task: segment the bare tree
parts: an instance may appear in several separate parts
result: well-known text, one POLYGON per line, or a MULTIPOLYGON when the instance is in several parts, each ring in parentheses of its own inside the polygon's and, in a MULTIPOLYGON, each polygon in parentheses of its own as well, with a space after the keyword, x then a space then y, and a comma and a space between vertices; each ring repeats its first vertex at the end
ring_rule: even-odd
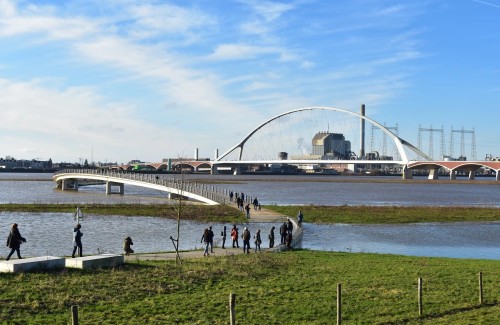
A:
POLYGON ((184 197, 184 193, 186 182, 185 177, 182 166, 183 162, 183 158, 181 156, 179 159, 180 173, 180 177, 178 180, 177 187, 179 191, 177 197, 177 204, 174 205, 174 209, 176 210, 177 214, 177 237, 175 240, 171 235, 170 239, 172 240, 176 253, 176 265, 181 265, 181 259, 179 253, 180 229, 180 222, 182 214, 183 202, 184 197))

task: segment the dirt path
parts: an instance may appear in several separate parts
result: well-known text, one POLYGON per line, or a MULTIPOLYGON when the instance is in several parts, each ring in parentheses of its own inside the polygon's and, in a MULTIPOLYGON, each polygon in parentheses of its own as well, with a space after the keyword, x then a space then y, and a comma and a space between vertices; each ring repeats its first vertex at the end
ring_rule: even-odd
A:
MULTIPOLYGON (((239 254, 243 254, 242 244, 240 239, 240 248, 232 248, 231 245, 232 241, 228 233, 228 238, 226 241, 226 250, 219 247, 214 247, 214 253, 207 257, 203 257, 203 249, 180 252, 179 254, 181 259, 188 258, 209 258, 213 256, 222 256, 239 254)), ((252 208, 250 212, 250 218, 247 222, 267 222, 271 223, 276 222, 282 223, 286 220, 287 216, 282 215, 273 211, 265 209, 255 210, 252 208)), ((125 261, 144 260, 167 260, 176 258, 175 252, 167 252, 165 253, 155 253, 133 254, 125 257, 125 261)), ((252 247, 251 254, 255 254, 253 241, 251 247, 252 247)), ((276 237, 279 242, 279 234, 275 231, 276 237)), ((262 252, 268 250, 262 246, 262 252)))

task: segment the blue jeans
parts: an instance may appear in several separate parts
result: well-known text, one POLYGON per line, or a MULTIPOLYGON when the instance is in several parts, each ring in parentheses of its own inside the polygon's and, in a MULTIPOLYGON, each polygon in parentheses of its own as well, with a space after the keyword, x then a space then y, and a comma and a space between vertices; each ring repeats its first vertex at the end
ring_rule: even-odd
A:
POLYGON ((250 246, 250 242, 248 241, 243 241, 243 249, 244 253, 249 253, 250 246))

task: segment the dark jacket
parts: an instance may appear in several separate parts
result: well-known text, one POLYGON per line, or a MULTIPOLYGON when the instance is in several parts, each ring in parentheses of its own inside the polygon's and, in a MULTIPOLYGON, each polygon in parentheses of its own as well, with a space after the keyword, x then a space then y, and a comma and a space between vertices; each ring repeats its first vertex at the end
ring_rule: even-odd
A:
POLYGON ((131 238, 130 237, 126 237, 124 241, 123 248, 126 253, 131 253, 135 252, 131 249, 131 245, 133 245, 133 242, 131 238))
POLYGON ((7 247, 13 249, 19 249, 22 242, 26 242, 26 238, 22 237, 18 229, 17 228, 12 230, 11 231, 7 240, 7 247))
POLYGON ((83 235, 83 233, 81 232, 79 227, 75 227, 74 230, 73 238, 73 242, 74 246, 81 246, 82 244, 81 238, 83 235))

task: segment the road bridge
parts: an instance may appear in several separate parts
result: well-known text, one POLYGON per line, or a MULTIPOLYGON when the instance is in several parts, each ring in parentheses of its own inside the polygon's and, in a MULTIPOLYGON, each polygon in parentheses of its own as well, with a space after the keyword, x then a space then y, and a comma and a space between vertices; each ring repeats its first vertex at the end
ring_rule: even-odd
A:
POLYGON ((194 182, 180 178, 171 177, 169 178, 159 177, 149 174, 141 174, 129 172, 98 169, 65 169, 53 175, 53 180, 61 190, 78 190, 79 186, 102 184, 106 186, 106 194, 114 193, 112 189, 118 187, 118 194, 124 194, 124 184, 143 187, 169 193, 169 198, 175 198, 179 196, 205 203, 210 205, 225 204, 229 195, 226 190, 211 186, 194 182))
MULTIPOLYGON (((429 170, 429 179, 437 179, 441 168, 449 172, 451 179, 456 179, 457 173, 469 173, 469 179, 473 179, 479 168, 485 168, 494 171, 498 181, 500 168, 497 162, 481 161, 436 161, 421 150, 392 132, 390 128, 366 116, 363 104, 360 114, 335 107, 306 107, 286 112, 270 118, 256 127, 234 146, 219 156, 217 151, 215 159, 211 161, 185 158, 171 163, 143 163, 140 168, 155 170, 202 172, 240 174, 246 170, 254 172, 270 172, 278 170, 293 171, 299 169, 314 172, 318 170, 325 173, 339 172, 356 173, 371 172, 402 173, 404 179, 411 179, 415 170, 429 170), (365 152, 365 123, 372 127, 370 143, 370 152, 365 152)), ((115 168, 132 169, 134 165, 123 165, 115 168)))
POLYGON ((417 161, 408 163, 408 170, 416 170, 420 169, 429 170, 429 174, 428 179, 438 179, 440 169, 443 168, 449 173, 450 180, 455 180, 457 173, 461 172, 468 173, 470 181, 475 178, 476 171, 482 168, 487 168, 495 172, 496 181, 500 181, 500 162, 496 161, 417 161))

